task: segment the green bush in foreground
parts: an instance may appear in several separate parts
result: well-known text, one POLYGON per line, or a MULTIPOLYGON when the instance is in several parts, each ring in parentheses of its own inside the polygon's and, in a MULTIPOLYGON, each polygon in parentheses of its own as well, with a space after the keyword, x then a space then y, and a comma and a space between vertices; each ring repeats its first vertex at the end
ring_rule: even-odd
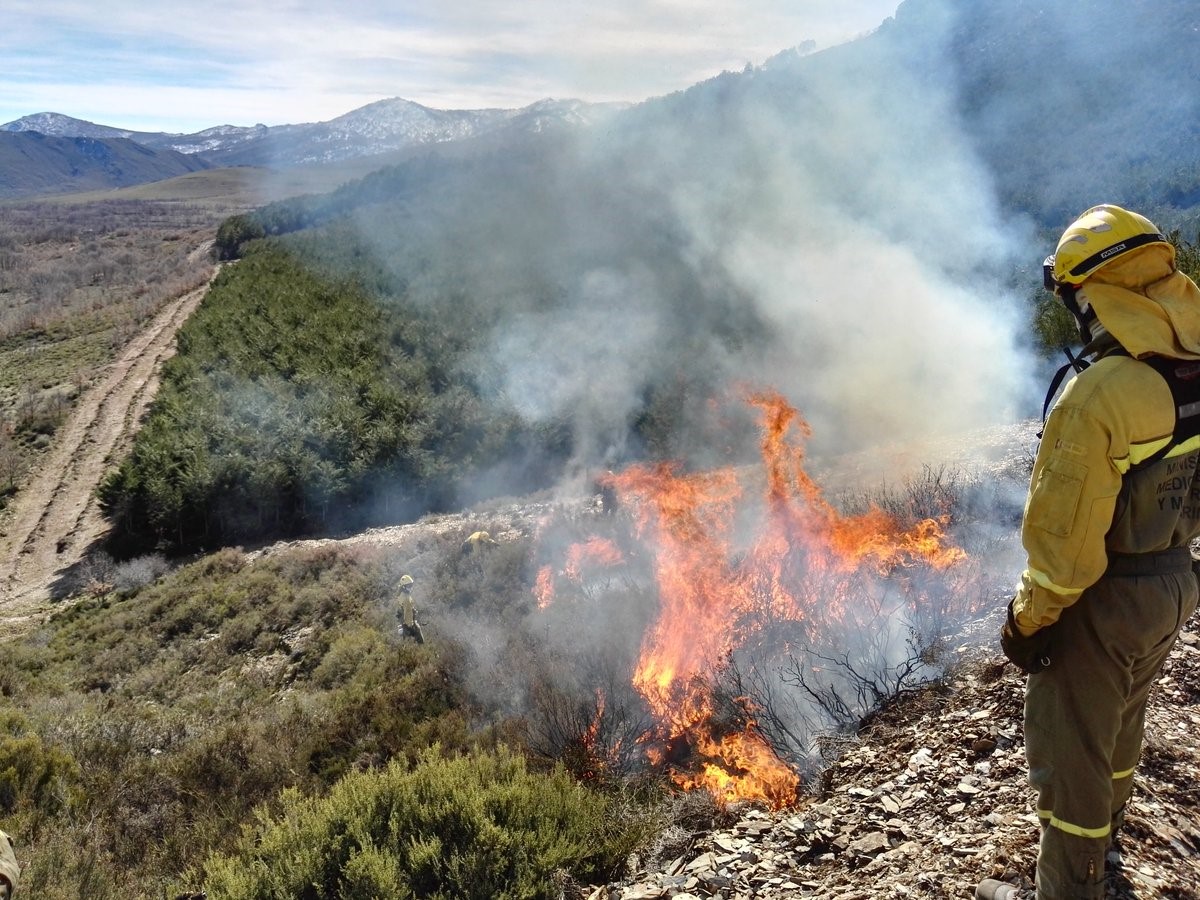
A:
POLYGON ((291 790, 282 796, 282 816, 245 833, 235 854, 214 856, 205 867, 205 887, 211 900, 325 898, 388 900, 403 898, 477 898, 485 900, 558 897, 554 873, 567 872, 579 879, 603 879, 615 872, 644 834, 634 822, 611 815, 609 800, 580 785, 559 768, 547 775, 528 771, 522 758, 509 750, 442 759, 436 747, 425 752, 411 771, 395 760, 384 769, 348 774, 325 798, 308 799, 291 790))
POLYGON ((21 713, 11 710, 0 711, 0 816, 8 817, 22 813, 34 818, 55 813, 65 802, 78 775, 78 767, 69 754, 59 748, 46 745, 40 736, 31 730, 30 724, 21 713))

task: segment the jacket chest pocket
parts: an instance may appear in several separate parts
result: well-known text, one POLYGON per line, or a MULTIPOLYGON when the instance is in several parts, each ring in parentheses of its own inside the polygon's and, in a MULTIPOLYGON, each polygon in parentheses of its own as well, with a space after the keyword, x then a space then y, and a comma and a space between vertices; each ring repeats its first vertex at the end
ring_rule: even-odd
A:
POLYGON ((1078 507, 1088 469, 1086 465, 1059 458, 1051 458, 1044 465, 1031 492, 1026 512, 1026 524, 1056 536, 1066 537, 1071 534, 1076 519, 1078 507))

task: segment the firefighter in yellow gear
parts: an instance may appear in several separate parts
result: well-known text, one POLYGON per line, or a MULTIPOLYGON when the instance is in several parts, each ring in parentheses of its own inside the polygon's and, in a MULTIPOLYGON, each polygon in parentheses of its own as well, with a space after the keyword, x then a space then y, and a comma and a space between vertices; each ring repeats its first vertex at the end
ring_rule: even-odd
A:
POLYGON ((13 896, 16 890, 20 874, 20 869, 15 856, 14 845, 11 837, 0 829, 0 900, 7 900, 13 896))
POLYGON ((498 546, 498 542, 486 531, 474 531, 462 542, 461 549, 464 554, 475 551, 479 551, 486 547, 491 547, 498 546))
POLYGON ((399 581, 399 608, 397 614, 400 621, 401 634, 413 638, 419 643, 424 644, 423 631, 417 617, 415 605, 412 596, 414 581, 410 575, 404 574, 399 581))
MULTIPOLYGON (((1148 694, 1182 626, 1197 608, 1198 586, 1188 545, 1200 532, 1200 289, 1175 266, 1175 249, 1147 218, 1111 204, 1086 210, 1063 234, 1052 257, 1046 258, 1046 284, 1075 316, 1085 345, 1077 369, 1046 420, 1023 517, 1022 540, 1029 559, 1001 631, 1001 645, 1008 658, 1028 673, 1024 721, 1029 780, 1038 792, 1037 812, 1042 828, 1036 872, 1037 900, 1104 898, 1104 858, 1129 801, 1141 748, 1148 694)), ((1013 886, 989 879, 976 888, 979 900, 1000 900, 1015 895, 1013 886)))

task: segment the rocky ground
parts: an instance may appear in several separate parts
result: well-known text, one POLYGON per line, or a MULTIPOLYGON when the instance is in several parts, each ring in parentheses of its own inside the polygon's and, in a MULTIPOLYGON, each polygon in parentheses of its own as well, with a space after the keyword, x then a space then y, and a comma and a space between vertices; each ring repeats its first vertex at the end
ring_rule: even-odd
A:
MULTIPOLYGON (((590 900, 655 900, 659 898, 819 898, 823 900, 865 900, 884 897, 972 898, 975 883, 988 876, 1023 886, 1022 898, 1030 898, 1039 829, 1025 775, 1022 715, 1024 676, 1005 662, 994 636, 1000 625, 999 610, 962 634, 955 673, 944 684, 912 693, 872 718, 796 808, 775 812, 746 807, 720 827, 681 834, 677 843, 626 883, 581 887, 576 896, 590 900)), ((1191 900, 1200 897, 1200 815, 1196 777, 1200 769, 1200 623, 1193 619, 1173 650, 1152 697, 1137 788, 1115 852, 1110 853, 1109 899, 1191 900)))

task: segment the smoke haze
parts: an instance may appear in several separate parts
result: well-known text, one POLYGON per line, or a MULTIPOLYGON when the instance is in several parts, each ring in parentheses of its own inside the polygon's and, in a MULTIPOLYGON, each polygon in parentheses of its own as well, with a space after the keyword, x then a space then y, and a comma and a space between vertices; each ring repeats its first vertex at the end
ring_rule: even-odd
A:
POLYGON ((703 401, 749 384, 776 387, 795 403, 814 426, 813 448, 831 453, 1010 421, 1018 414, 1030 367, 1016 339, 1028 312, 1004 281, 1021 255, 1025 226, 1002 215, 987 167, 977 158, 957 116, 949 63, 927 53, 937 43, 925 27, 919 63, 895 29, 886 29, 861 44, 806 58, 784 55, 753 72, 725 76, 633 110, 614 127, 575 146, 522 192, 490 186, 481 215, 496 227, 482 238, 488 276, 477 288, 517 314, 499 321, 480 369, 491 369, 494 391, 534 422, 570 417, 580 465, 607 464, 629 456, 629 423, 643 411, 649 387, 679 381, 690 417, 705 415, 703 401), (530 285, 560 290, 555 303, 530 303, 530 285))

